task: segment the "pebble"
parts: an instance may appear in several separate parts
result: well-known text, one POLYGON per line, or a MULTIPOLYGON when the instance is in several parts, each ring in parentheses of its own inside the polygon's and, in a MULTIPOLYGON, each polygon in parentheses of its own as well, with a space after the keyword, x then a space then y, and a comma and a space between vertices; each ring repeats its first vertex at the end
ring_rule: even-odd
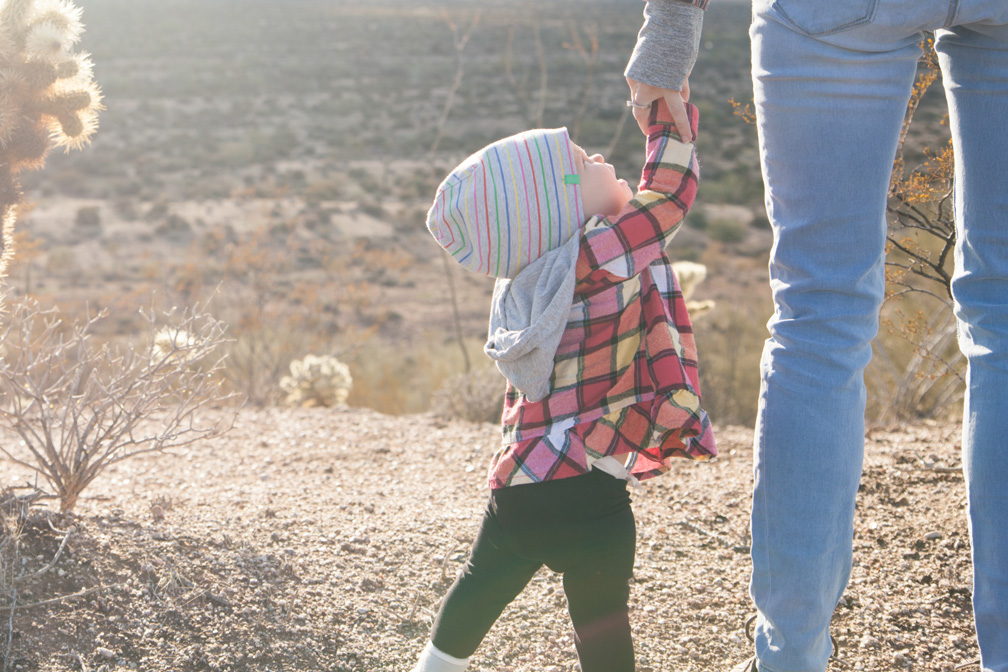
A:
POLYGON ((96 650, 96 654, 101 658, 106 660, 110 660, 114 658, 116 654, 110 649, 103 647, 98 647, 96 650))
POLYGON ((932 531, 924 534, 924 539, 930 541, 938 540, 942 538, 942 534, 937 531, 932 531))
POLYGON ((881 644, 880 640, 870 635, 866 635, 859 641, 859 648, 864 649, 869 649, 880 648, 881 644))

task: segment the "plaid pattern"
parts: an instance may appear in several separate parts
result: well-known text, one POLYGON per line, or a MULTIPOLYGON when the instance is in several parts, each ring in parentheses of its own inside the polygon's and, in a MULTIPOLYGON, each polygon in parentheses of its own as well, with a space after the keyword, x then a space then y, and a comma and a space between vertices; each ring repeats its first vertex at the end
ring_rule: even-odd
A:
MULTIPOLYGON (((574 299, 567 325, 556 355, 549 396, 532 403, 509 384, 502 417, 504 446, 495 457, 488 476, 491 489, 585 474, 595 460, 607 455, 626 456, 629 473, 641 480, 664 473, 673 457, 704 459, 717 453, 707 413, 701 409, 695 345, 692 328, 681 291, 664 250, 695 198, 698 174, 693 145, 680 142, 663 101, 652 106, 645 165, 637 195, 612 222, 602 218, 590 220, 582 232, 574 299)), ((696 108, 687 106, 695 136, 697 121, 696 108)))

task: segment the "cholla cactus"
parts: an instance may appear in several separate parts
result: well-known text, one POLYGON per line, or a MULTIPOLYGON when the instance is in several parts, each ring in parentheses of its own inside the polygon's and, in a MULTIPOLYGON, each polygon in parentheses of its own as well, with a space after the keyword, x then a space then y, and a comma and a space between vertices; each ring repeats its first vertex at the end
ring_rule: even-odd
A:
POLYGON ((18 176, 22 170, 36 170, 42 167, 51 148, 79 149, 88 143, 97 128, 97 116, 101 106, 101 93, 93 78, 93 68, 88 54, 71 51, 82 33, 81 10, 69 0, 0 0, 0 147, 0 223, 2 230, 0 241, 0 276, 4 271, 12 253, 10 234, 21 198, 18 176))
POLYGON ((696 288, 707 276, 707 269, 705 265, 688 261, 678 261, 672 263, 672 269, 679 281, 689 314, 694 319, 714 308, 715 302, 711 300, 698 301, 689 300, 696 288))
POLYGON ((156 361, 169 360, 177 360, 183 363, 193 357, 193 350, 198 342, 193 335, 184 329, 169 327, 163 327, 154 336, 152 347, 152 360, 156 361))
POLYGON ((290 375, 281 379, 280 386, 285 395, 284 403, 301 406, 331 406, 345 402, 352 387, 352 379, 348 366, 332 356, 309 354, 301 360, 294 360, 290 365, 290 375))

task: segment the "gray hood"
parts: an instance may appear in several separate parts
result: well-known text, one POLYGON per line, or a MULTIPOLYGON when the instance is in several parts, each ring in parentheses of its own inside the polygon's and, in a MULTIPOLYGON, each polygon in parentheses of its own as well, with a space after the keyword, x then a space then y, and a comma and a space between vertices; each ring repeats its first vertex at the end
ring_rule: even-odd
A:
POLYGON ((552 250, 524 268, 512 279, 498 279, 495 284, 491 307, 488 340, 483 350, 495 363, 504 376, 531 401, 538 401, 549 394, 555 354, 566 326, 573 301, 576 265, 580 244, 580 235, 574 235, 560 247, 552 250))

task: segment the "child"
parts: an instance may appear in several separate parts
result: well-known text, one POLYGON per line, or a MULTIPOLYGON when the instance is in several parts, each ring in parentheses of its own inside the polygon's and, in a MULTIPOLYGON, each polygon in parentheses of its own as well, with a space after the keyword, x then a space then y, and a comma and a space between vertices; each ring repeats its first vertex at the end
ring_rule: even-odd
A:
MULTIPOLYGON (((415 672, 464 672, 470 657, 498 617, 542 565, 562 574, 582 672, 623 672, 635 669, 627 605, 635 551, 635 524, 626 484, 664 473, 673 457, 704 459, 717 453, 709 422, 700 405, 695 346, 681 291, 664 250, 695 198, 698 174, 693 145, 680 142, 663 99, 651 104, 645 166, 636 197, 600 155, 589 155, 570 141, 565 129, 528 131, 491 144, 462 163, 440 186, 426 223, 437 240, 464 267, 496 277, 487 351, 508 380, 502 421, 504 440, 489 469, 490 499, 468 561, 445 598, 415 672)), ((688 104, 688 117, 696 136, 697 110, 688 104)))

